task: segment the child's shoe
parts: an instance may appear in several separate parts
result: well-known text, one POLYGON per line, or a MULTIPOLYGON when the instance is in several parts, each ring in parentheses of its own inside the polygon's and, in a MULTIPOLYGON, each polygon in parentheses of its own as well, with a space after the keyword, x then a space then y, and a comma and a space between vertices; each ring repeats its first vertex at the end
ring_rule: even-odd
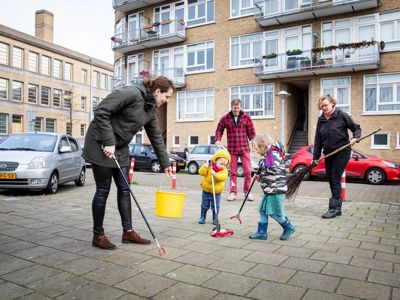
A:
POLYGON ((284 230, 281 236, 280 235, 280 240, 286 240, 295 232, 295 228, 290 222, 288 218, 286 218, 286 221, 284 223, 280 224, 284 230))
POLYGON ((258 225, 258 229, 256 233, 254 234, 249 236, 250 239, 256 239, 263 240, 267 240, 267 223, 263 223, 259 222, 258 225))
POLYGON ((197 223, 201 224, 205 224, 206 217, 206 213, 205 212, 201 212, 201 216, 199 222, 197 223))

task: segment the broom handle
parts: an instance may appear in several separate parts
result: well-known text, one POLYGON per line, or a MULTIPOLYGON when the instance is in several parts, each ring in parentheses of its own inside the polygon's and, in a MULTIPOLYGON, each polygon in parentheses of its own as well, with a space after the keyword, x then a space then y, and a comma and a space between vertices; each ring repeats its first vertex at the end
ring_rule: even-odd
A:
MULTIPOLYGON (((317 164, 324 159, 337 153, 350 146, 351 146, 351 142, 347 144, 326 155, 323 156, 316 161, 317 164)), ((357 141, 358 142, 362 140, 375 134, 383 129, 383 127, 381 127, 370 133, 369 134, 359 138, 357 141)))

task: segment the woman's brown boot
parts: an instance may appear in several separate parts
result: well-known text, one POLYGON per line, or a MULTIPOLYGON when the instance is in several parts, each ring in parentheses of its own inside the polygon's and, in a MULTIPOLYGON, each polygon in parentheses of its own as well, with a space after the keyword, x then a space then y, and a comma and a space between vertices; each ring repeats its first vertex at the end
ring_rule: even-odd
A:
POLYGON ((113 250, 117 247, 115 245, 110 242, 110 241, 103 232, 99 234, 94 234, 92 241, 92 246, 97 247, 101 249, 109 250, 113 250))
POLYGON ((124 229, 122 237, 122 243, 127 243, 146 244, 151 244, 151 241, 146 239, 141 238, 134 230, 125 231, 124 229))

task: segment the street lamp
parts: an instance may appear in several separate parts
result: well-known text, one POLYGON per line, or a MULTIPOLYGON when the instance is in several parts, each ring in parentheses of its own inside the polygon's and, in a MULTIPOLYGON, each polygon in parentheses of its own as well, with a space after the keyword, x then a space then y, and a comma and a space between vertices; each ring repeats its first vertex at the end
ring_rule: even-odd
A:
POLYGON ((285 146, 285 100, 288 96, 292 95, 284 90, 282 90, 277 94, 275 95, 281 98, 281 121, 280 136, 280 140, 283 146, 285 146))

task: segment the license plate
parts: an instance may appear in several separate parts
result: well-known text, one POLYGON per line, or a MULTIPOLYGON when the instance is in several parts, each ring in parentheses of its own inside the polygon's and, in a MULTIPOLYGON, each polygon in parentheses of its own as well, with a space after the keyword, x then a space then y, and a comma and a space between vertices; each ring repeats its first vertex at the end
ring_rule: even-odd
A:
POLYGON ((16 179, 16 174, 14 173, 0 173, 0 179, 16 179))
POLYGON ((180 162, 179 161, 178 166, 185 166, 185 163, 184 162, 180 162))

